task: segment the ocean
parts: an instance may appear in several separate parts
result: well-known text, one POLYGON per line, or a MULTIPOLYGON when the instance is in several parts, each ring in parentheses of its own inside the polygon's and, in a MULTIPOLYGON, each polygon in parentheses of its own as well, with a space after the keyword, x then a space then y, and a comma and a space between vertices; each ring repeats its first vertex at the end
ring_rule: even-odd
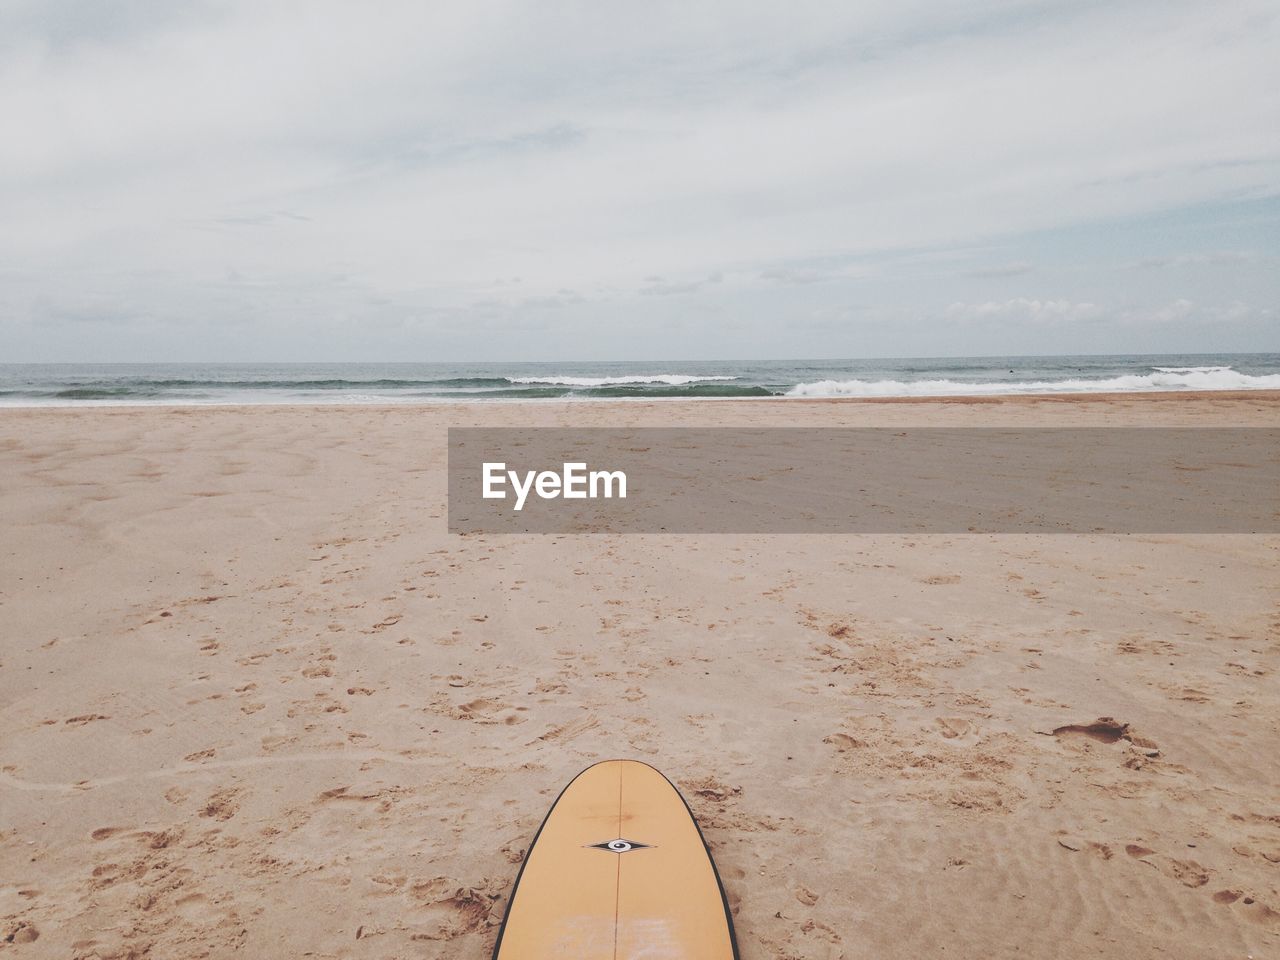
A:
POLYGON ((1280 389, 1280 353, 1249 354, 1008 357, 925 359, 802 360, 755 362, 701 361, 508 363, 54 364, 0 364, 0 406, 88 405, 319 404, 427 403, 477 401, 862 397, 867 398, 1012 395, 1022 394, 1280 389))

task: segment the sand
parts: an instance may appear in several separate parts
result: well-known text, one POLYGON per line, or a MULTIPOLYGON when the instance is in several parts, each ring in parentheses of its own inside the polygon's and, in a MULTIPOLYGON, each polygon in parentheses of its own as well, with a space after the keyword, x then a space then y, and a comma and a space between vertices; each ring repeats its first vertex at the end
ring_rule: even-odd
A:
POLYGON ((1261 958, 1280 954, 1280 538, 1257 536, 466 536, 444 531, 444 428, 451 424, 1169 424, 1278 425, 1280 395, 898 403, 822 402, 564 404, 407 407, 3 410, 0 425, 0 954, 16 957, 487 957, 523 850, 557 792, 585 764, 620 755, 647 760, 679 784, 703 825, 730 892, 743 958, 1261 958))

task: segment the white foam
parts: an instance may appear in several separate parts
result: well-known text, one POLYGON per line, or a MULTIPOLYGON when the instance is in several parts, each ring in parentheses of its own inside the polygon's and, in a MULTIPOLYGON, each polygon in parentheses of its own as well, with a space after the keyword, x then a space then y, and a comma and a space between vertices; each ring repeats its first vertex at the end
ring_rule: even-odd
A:
POLYGON ((1228 366, 1200 366, 1178 367, 1161 367, 1157 366, 1152 368, 1154 371, 1162 373, 1214 373, 1227 371, 1231 371, 1232 368, 1228 366))
POLYGON ((1194 367, 1162 369, 1147 375, 1126 375, 1098 380, 1068 379, 1053 381, 1021 381, 972 383, 943 379, 908 382, 893 380, 850 380, 844 381, 828 380, 798 384, 785 394, 794 397, 892 397, 1013 395, 1019 394, 1253 390, 1280 389, 1280 374, 1255 376, 1237 372, 1228 367, 1194 367))
POLYGON ((513 384, 595 387, 621 385, 662 384, 673 386, 679 386, 697 382, 730 381, 738 379, 734 376, 694 376, 663 374, 648 376, 631 376, 594 378, 563 376, 531 377, 518 377, 506 378, 513 384))

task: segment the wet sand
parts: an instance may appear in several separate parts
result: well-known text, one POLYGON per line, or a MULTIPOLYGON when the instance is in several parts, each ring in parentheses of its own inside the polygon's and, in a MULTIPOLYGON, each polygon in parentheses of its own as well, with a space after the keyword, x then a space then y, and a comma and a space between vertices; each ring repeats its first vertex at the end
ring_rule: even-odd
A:
POLYGON ((1280 947, 1280 538, 1257 536, 450 536, 445 530, 445 428, 450 425, 1280 425, 1280 394, 1255 394, 944 402, 558 403, 409 407, 80 408, 0 411, 0 954, 18 957, 488 957, 521 855, 555 795, 581 767, 622 755, 652 762, 680 786, 703 825, 729 890, 744 958, 1271 957, 1280 947))

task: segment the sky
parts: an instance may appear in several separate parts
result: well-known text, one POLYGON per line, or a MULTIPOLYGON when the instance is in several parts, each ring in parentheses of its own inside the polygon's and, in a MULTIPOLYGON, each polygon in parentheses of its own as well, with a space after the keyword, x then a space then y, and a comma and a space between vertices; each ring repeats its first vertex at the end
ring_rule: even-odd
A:
POLYGON ((0 0, 0 362, 709 359, 1280 351, 1280 7, 1272 0, 1033 0, 806 2, 304 2, 0 0))

